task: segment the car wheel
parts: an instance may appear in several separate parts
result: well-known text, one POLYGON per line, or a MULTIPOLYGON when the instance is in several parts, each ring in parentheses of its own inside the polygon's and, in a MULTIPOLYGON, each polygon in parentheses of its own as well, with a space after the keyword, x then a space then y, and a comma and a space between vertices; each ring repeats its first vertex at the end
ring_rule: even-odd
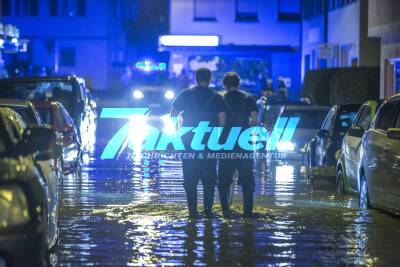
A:
POLYGON ((337 176, 336 183, 337 193, 340 198, 342 198, 343 197, 345 193, 344 182, 343 172, 340 168, 337 172, 337 176))
POLYGON ((360 182, 359 199, 359 205, 360 209, 369 209, 370 207, 369 196, 368 185, 367 180, 365 175, 363 175, 360 182))

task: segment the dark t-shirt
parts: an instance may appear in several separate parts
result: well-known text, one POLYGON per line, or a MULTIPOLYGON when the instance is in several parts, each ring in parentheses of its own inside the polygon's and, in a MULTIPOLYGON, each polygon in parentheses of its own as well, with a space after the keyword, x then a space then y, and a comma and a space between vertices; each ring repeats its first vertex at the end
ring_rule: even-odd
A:
POLYGON ((234 91, 229 91, 224 95, 224 99, 226 107, 226 126, 229 127, 237 126, 240 127, 249 127, 249 118, 252 111, 257 111, 257 106, 255 100, 251 96, 244 92, 239 90, 234 91))
POLYGON ((177 97, 172 105, 175 110, 182 113, 183 122, 183 126, 196 126, 201 121, 209 121, 211 126, 217 126, 218 122, 218 113, 225 112, 225 107, 224 102, 222 96, 209 89, 210 88, 197 86, 195 87, 183 90, 177 97))

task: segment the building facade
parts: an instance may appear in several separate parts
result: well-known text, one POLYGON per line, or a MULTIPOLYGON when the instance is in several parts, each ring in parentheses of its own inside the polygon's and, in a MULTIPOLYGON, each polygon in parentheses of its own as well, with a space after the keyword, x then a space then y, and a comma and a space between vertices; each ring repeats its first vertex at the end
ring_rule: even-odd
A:
POLYGON ((285 77, 289 87, 289 96, 294 98, 299 96, 300 82, 300 76, 298 71, 300 64, 300 0, 170 0, 170 35, 180 35, 199 36, 208 35, 217 36, 219 41, 217 45, 210 47, 177 45, 167 47, 160 45, 161 50, 170 52, 170 60, 169 69, 178 75, 182 69, 193 71, 202 66, 207 66, 214 71, 215 83, 219 83, 222 76, 225 71, 233 70, 238 71, 242 79, 242 84, 253 88, 256 94, 261 87, 257 84, 257 80, 272 79, 275 84, 279 76, 285 77))
POLYGON ((381 53, 380 62, 381 66, 380 89, 380 95, 382 98, 391 96, 400 93, 400 12, 399 14, 400 6, 400 1, 396 0, 369 0, 369 15, 368 32, 371 37, 381 37, 381 53))
POLYGON ((24 36, 29 42, 27 52, 19 54, 14 60, 15 69, 22 75, 74 74, 84 77, 92 88, 102 90, 113 88, 118 84, 119 76, 125 62, 126 54, 126 44, 123 24, 131 19, 133 8, 128 5, 133 1, 118 0, 20 0, 2 0, 2 22, 16 24, 24 32, 24 36))
POLYGON ((378 38, 372 38, 368 36, 368 0, 308 0, 303 2, 302 11, 303 15, 302 30, 302 78, 308 70, 323 68, 374 66, 379 66, 380 49, 378 38))

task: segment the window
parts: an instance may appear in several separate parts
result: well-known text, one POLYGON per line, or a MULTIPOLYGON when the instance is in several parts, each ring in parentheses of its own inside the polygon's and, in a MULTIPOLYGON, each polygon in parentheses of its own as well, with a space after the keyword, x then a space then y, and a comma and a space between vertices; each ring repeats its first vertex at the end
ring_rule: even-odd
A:
POLYGON ((215 21, 216 19, 216 0, 194 0, 194 20, 199 21, 215 21))
POLYGON ((394 114, 397 114, 397 111, 400 105, 393 101, 392 102, 388 102, 381 107, 378 112, 377 116, 377 120, 375 124, 375 128, 385 131, 393 126, 394 122, 394 114))
POLYGON ((303 8, 302 6, 303 17, 306 19, 316 16, 321 15, 324 13, 324 4, 325 0, 306 0, 308 1, 303 1, 303 8))
POLYGON ((333 128, 334 118, 335 120, 336 114, 336 109, 331 109, 326 118, 323 124, 322 129, 331 132, 333 128))
POLYGON ((64 67, 74 67, 75 65, 75 48, 61 48, 60 51, 60 65, 64 67))
POLYGON ((278 0, 278 19, 281 21, 299 21, 300 19, 300 0, 278 0))
POLYGON ((50 16, 67 16, 76 17, 76 16, 80 17, 85 16, 86 12, 86 0, 49 0, 49 9, 50 16))
POLYGON ((356 126, 361 127, 364 131, 368 129, 370 127, 371 121, 371 108, 368 106, 364 106, 364 107, 361 112, 359 117, 357 120, 356 126))
POLYGON ((257 22, 258 20, 258 0, 236 0, 236 21, 243 22, 257 22))
POLYGON ((2 15, 7 16, 37 16, 39 11, 38 4, 38 0, 17 0, 13 1, 9 0, 2 0, 3 5, 2 6, 2 15))

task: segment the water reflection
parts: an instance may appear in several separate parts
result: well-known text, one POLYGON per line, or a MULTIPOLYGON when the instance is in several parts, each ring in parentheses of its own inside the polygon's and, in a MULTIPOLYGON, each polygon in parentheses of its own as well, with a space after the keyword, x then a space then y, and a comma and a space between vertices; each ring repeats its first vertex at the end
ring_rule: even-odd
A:
POLYGON ((217 215, 212 219, 188 220, 182 183, 182 174, 179 162, 169 159, 158 161, 144 159, 126 162, 107 162, 97 160, 96 154, 89 154, 81 177, 70 176, 65 178, 61 190, 63 199, 60 208, 60 222, 61 236, 58 257, 60 266, 104 265, 127 266, 264 266, 269 264, 273 266, 333 266, 373 266, 378 265, 397 266, 400 261, 399 251, 400 247, 400 220, 375 211, 360 211, 355 208, 356 197, 351 196, 341 199, 335 197, 335 184, 328 180, 316 181, 314 192, 310 192, 302 165, 282 162, 256 162, 256 176, 255 219, 241 219, 241 196, 240 187, 235 188, 233 218, 228 220, 222 218, 217 204, 215 208, 217 215))

